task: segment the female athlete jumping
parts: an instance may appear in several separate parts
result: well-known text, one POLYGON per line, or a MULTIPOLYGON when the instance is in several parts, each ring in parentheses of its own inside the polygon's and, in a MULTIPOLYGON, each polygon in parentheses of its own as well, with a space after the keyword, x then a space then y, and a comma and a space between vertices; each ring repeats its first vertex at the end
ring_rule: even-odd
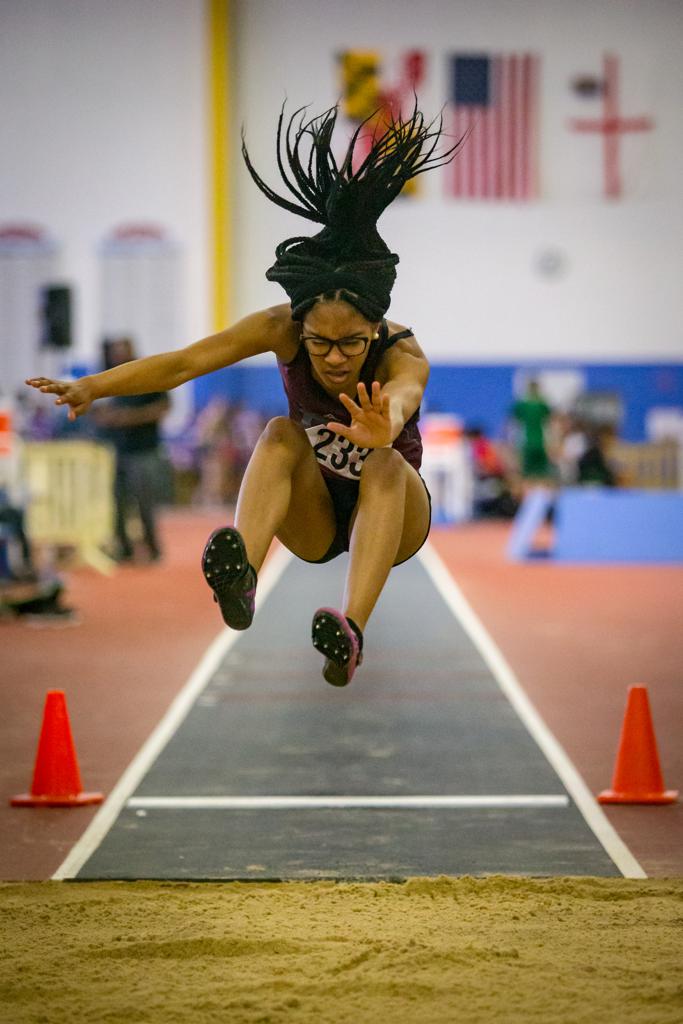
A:
POLYGON ((99 398, 169 390, 199 376, 264 352, 274 352, 289 404, 289 416, 271 419, 256 445, 240 488, 234 526, 214 530, 202 556, 202 570, 229 627, 245 630, 252 622, 257 577, 274 536, 305 562, 325 562, 346 549, 351 553, 341 611, 321 607, 313 617, 312 642, 325 658, 323 677, 334 686, 346 686, 362 659, 363 631, 392 567, 412 557, 425 541, 430 527, 430 499, 419 472, 422 448, 417 422, 428 373, 427 361, 410 329, 385 319, 398 261, 377 232, 376 221, 408 180, 453 158, 458 144, 435 156, 442 125, 426 124, 417 107, 408 120, 393 119, 374 135, 369 153, 356 165, 360 125, 339 165, 330 148, 338 110, 334 108, 307 122, 298 110, 285 129, 281 112, 277 135, 277 157, 283 181, 296 203, 275 193, 255 171, 243 142, 242 152, 253 180, 272 202, 324 226, 316 236, 288 238, 276 248, 276 261, 265 277, 282 285, 291 301, 248 316, 230 327, 178 351, 142 358, 70 383, 34 377, 27 384, 57 396, 56 405, 68 405, 71 419, 81 415, 99 398))

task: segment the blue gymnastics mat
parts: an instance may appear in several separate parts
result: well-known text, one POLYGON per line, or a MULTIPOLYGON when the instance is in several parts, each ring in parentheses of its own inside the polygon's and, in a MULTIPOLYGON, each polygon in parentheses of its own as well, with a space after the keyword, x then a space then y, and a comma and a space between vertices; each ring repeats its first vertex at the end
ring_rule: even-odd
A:
POLYGON ((507 549, 507 557, 518 562, 537 558, 540 553, 534 549, 534 536, 550 510, 554 509, 553 520, 555 537, 552 549, 544 554, 553 561, 568 563, 615 563, 674 564, 683 562, 683 494, 675 492, 659 492, 586 487, 565 489, 556 495, 546 488, 533 489, 526 497, 515 519, 507 549))

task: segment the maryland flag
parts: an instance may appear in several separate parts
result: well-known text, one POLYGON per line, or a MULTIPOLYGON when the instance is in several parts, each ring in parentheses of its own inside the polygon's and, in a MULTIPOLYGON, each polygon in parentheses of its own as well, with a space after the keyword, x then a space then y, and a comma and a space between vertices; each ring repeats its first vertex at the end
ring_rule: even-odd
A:
MULTIPOLYGON (((356 162, 361 163, 370 147, 375 133, 382 130, 388 119, 412 112, 416 95, 425 78, 426 57, 423 51, 414 50, 402 52, 396 60, 391 77, 387 72, 387 63, 378 51, 366 50, 351 50, 340 53, 338 59, 341 77, 342 110, 346 117, 356 125, 372 117, 359 139, 356 149, 356 162)), ((409 181, 402 191, 401 195, 414 195, 419 193, 419 182, 417 178, 409 181)))
POLYGON ((380 54, 376 51, 366 51, 355 50, 342 52, 339 56, 339 61, 342 84, 342 107, 344 115, 352 121, 361 122, 376 112, 381 105, 380 92, 380 54))

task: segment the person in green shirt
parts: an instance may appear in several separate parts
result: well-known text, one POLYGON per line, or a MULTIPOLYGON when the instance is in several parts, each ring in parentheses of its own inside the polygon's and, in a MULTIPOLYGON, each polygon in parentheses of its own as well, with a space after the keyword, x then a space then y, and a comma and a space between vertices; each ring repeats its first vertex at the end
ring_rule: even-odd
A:
POLYGON ((522 475, 526 478, 548 477, 551 467, 546 450, 545 428, 553 412, 543 397, 537 380, 531 379, 528 384, 526 396, 515 402, 512 408, 512 416, 521 426, 521 439, 520 450, 522 475))

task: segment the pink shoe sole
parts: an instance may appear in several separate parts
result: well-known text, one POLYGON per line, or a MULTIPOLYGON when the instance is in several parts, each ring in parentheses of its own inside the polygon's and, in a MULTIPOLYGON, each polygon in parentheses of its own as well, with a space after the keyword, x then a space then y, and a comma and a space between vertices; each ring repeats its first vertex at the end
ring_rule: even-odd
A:
POLYGON ((329 684, 339 687, 346 686, 351 680, 355 670, 362 660, 359 642, 356 634, 341 612, 331 608, 320 608, 314 615, 312 625, 312 640, 314 647, 326 658, 322 675, 329 684))

